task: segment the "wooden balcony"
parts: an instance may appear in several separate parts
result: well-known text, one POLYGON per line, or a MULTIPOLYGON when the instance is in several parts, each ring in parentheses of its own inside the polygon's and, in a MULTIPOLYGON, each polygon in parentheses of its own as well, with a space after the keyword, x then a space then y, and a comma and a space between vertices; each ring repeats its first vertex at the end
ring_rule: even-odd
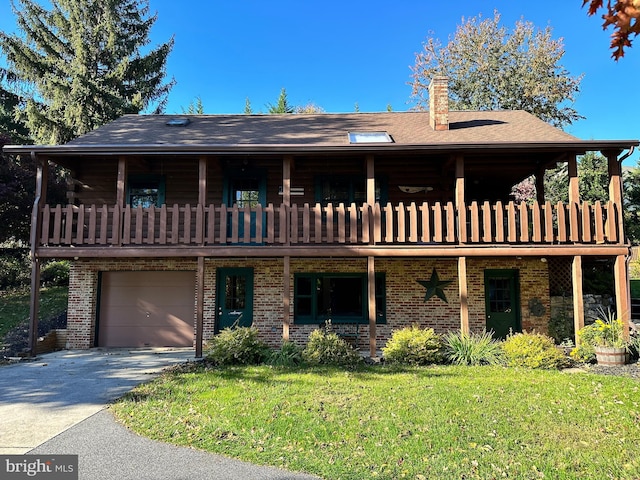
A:
POLYGON ((62 247, 126 247, 140 249, 151 247, 262 247, 285 246, 295 248, 301 246, 402 246, 409 247, 450 246, 481 246, 623 245, 620 235, 620 214, 613 203, 551 204, 500 202, 494 204, 473 202, 458 211, 452 203, 366 205, 274 205, 239 208, 222 205, 179 205, 145 208, 134 208, 105 205, 53 206, 45 205, 41 212, 40 241, 39 251, 62 247))

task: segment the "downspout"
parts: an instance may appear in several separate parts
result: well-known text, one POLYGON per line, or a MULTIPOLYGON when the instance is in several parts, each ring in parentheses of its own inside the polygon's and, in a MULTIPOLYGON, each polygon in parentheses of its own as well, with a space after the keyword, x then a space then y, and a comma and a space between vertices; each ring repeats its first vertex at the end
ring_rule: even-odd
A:
POLYGON ((36 350, 38 334, 38 326, 39 304, 40 297, 39 293, 40 281, 40 262, 38 257, 37 248, 39 227, 40 207, 42 192, 44 173, 44 166, 39 164, 35 151, 31 151, 31 160, 37 165, 36 170, 36 192, 31 217, 30 248, 31 262, 32 266, 31 277, 30 308, 29 339, 28 345, 30 354, 32 357, 36 356, 36 350))
MULTIPOLYGON (((626 306, 629 311, 629 328, 635 330, 635 324, 631 315, 631 295, 629 267, 632 255, 632 248, 629 243, 628 249, 628 253, 625 259, 626 277, 627 289, 627 293, 626 306)), ((623 195, 623 205, 624 203, 624 185, 622 171, 622 162, 634 153, 635 147, 634 145, 631 145, 627 153, 618 159, 620 166, 620 173, 621 191, 623 195)), ((623 220, 624 222, 624 215, 623 220)))

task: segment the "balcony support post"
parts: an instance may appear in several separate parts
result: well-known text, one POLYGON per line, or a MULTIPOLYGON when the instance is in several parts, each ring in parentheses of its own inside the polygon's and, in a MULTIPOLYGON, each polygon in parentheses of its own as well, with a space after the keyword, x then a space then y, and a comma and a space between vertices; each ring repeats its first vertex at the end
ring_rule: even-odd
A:
POLYGON ((204 293, 205 271, 205 257, 201 256, 197 258, 196 287, 196 331, 195 348, 196 352, 195 355, 197 358, 201 358, 203 354, 203 331, 204 309, 204 293))
POLYGON ((468 299, 468 293, 467 270, 466 257, 462 256, 458 258, 458 280, 459 288, 460 306, 461 332, 465 334, 470 333, 468 299))
POLYGON ((614 270, 615 295, 616 305, 616 317, 622 321, 624 334, 625 338, 629 339, 630 328, 631 308, 628 275, 628 271, 625 255, 619 255, 615 257, 614 270))
POLYGON ((376 306, 375 269, 375 258, 372 256, 367 256, 367 271, 368 279, 367 283, 368 303, 369 338, 370 354, 371 358, 377 358, 377 347, 376 338, 377 334, 376 327, 376 319, 377 315, 376 306))
POLYGON ((282 338, 283 342, 289 341, 290 331, 290 256, 286 255, 283 259, 283 329, 282 338))
POLYGON ((575 335, 575 344, 579 345, 579 338, 577 332, 584 327, 584 313, 582 271, 582 256, 574 256, 572 263, 572 279, 573 301, 573 312, 575 335))

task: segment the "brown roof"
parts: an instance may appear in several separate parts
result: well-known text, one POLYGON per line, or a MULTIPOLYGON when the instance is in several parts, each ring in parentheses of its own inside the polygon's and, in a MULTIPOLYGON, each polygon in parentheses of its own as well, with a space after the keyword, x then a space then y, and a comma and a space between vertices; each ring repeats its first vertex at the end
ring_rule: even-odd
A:
POLYGON ((464 111, 449 113, 450 129, 446 131, 434 131, 429 125, 429 112, 404 112, 329 114, 259 115, 126 115, 96 130, 71 141, 68 145, 283 145, 349 145, 347 132, 360 131, 387 131, 396 145, 511 143, 546 142, 572 142, 578 139, 544 122, 524 111, 464 111), (167 121, 175 118, 188 118, 191 122, 185 126, 168 126, 167 121))

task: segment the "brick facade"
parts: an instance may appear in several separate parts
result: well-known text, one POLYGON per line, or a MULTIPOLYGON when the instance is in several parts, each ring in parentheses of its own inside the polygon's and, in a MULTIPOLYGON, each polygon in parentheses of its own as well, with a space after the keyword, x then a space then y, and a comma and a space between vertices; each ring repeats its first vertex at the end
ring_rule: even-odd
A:
MULTIPOLYGON (((376 258, 375 264, 376 271, 386 273, 386 324, 377 325, 377 344, 380 349, 390 337, 393 330, 414 324, 433 328, 440 333, 460 329, 460 304, 458 295, 457 260, 453 258, 376 258), (444 289, 448 303, 434 297, 424 302, 425 288, 416 281, 429 279, 434 268, 441 280, 453 280, 444 289)), ((469 320, 471 331, 482 331, 485 325, 484 273, 486 269, 515 269, 519 270, 521 323, 524 330, 546 332, 549 319, 550 303, 547 265, 538 258, 467 258, 469 320)), ((283 309, 283 263, 281 259, 232 259, 207 259, 205 263, 204 307, 204 340, 211 338, 215 332, 216 306, 216 273, 218 268, 249 267, 254 268, 254 326, 258 328, 263 339, 273 347, 281 345, 283 309)), ((71 266, 68 317, 68 348, 91 348, 95 342, 95 323, 98 298, 98 280, 100 271, 127 271, 196 270, 196 261, 192 259, 146 259, 106 260, 95 259, 74 261, 71 266)), ((363 273, 367 270, 367 258, 299 259, 291 258, 290 315, 293 323, 294 274, 307 272, 342 273, 356 272, 363 273)), ((292 323, 290 327, 290 340, 304 345, 309 334, 318 325, 304 325, 292 323)), ((368 349, 368 325, 359 325, 359 348, 368 349)))

